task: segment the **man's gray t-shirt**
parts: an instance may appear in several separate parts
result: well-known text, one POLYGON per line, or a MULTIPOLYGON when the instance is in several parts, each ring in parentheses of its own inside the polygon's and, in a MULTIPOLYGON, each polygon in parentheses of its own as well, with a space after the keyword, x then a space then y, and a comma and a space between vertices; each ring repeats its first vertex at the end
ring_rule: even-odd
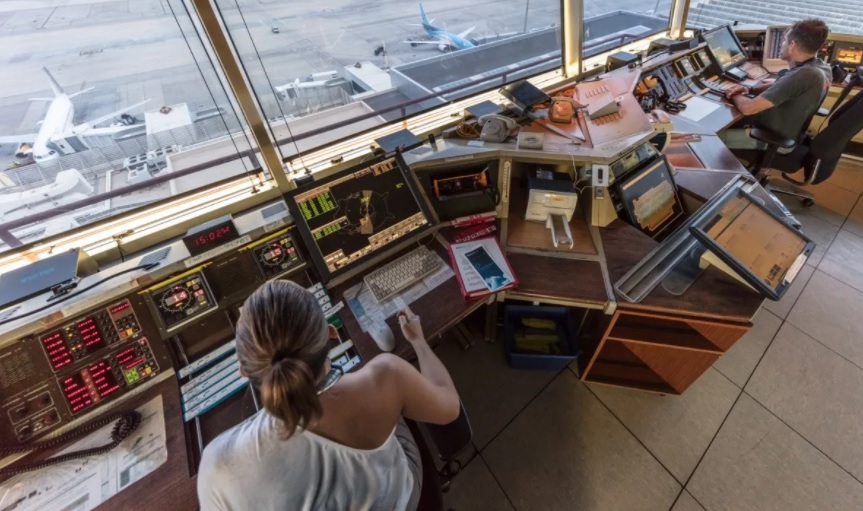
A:
POLYGON ((832 80, 831 68, 825 63, 819 59, 815 58, 792 69, 777 79, 775 83, 760 96, 772 102, 774 107, 759 113, 755 125, 767 128, 784 137, 796 140, 808 119, 812 116, 820 105, 827 91, 832 80))

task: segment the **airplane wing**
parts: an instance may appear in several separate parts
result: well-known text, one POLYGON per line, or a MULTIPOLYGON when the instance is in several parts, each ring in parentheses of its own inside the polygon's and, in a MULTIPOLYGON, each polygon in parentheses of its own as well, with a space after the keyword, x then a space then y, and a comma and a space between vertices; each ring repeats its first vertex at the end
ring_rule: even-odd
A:
POLYGON ((431 44, 435 45, 446 44, 450 46, 451 42, 439 39, 437 40, 406 40, 402 41, 403 43, 418 44, 431 44))
POLYGON ((140 123, 132 126, 114 126, 99 128, 86 128, 81 131, 75 131, 75 135, 90 137, 90 136, 111 135, 127 130, 133 129, 137 126, 143 126, 145 125, 140 123))
MULTIPOLYGON (((92 127, 98 124, 112 119, 118 115, 125 113, 137 107, 145 104, 151 100, 148 99, 141 102, 123 108, 88 121, 75 126, 72 131, 78 134, 89 134, 93 129, 92 127)), ((128 126, 124 126, 123 128, 128 128, 128 126)))
POLYGON ((462 32, 457 35, 462 38, 463 38, 467 37, 468 34, 474 30, 476 26, 471 26, 471 27, 462 32))
POLYGON ((9 143, 17 144, 24 143, 32 143, 36 138, 38 134, 19 134, 21 135, 4 136, 0 136, 0 144, 9 143))

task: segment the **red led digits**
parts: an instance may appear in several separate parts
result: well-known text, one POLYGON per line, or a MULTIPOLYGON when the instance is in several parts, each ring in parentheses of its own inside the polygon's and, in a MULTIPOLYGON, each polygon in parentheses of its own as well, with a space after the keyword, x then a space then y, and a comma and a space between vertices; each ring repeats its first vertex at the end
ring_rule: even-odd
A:
POLYGON ((110 367, 107 362, 103 360, 92 365, 87 368, 91 378, 97 394, 99 398, 103 398, 117 391, 120 387, 110 367))
POLYGON ((105 341, 95 322, 92 318, 88 318, 76 324, 76 330, 77 328, 81 341, 89 352, 100 348, 105 345, 105 341))
POLYGON ((62 380, 62 391, 72 413, 76 413, 92 405, 94 402, 90 392, 81 373, 77 373, 62 380))
POLYGON ((40 338, 52 368, 56 370, 72 362, 72 356, 67 347, 61 332, 59 331, 40 338))
POLYGON ((115 315, 131 307, 130 303, 127 301, 125 301, 109 309, 109 313, 112 315, 115 315))

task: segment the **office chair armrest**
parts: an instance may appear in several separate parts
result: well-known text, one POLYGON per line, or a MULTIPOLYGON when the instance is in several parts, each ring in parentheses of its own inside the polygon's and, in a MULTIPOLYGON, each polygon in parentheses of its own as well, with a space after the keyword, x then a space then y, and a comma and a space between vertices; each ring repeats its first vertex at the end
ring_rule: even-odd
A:
POLYGON ((796 141, 776 134, 762 128, 754 128, 750 131, 749 136, 754 139, 765 143, 769 146, 775 146, 781 148, 788 149, 792 148, 796 145, 796 141))
POLYGON ((460 413, 457 419, 450 423, 445 425, 423 424, 437 449, 442 461, 447 462, 454 459, 466 448, 471 444, 473 434, 471 425, 463 405, 460 402, 460 413))
POLYGON ((821 117, 825 117, 829 116, 830 112, 830 110, 826 108, 821 107, 816 111, 815 115, 821 117))

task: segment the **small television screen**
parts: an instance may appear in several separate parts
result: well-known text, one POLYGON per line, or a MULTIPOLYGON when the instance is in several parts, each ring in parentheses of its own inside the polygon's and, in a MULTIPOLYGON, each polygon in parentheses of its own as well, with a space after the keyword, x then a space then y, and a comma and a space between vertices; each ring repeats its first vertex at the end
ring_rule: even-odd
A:
POLYGON ((630 223, 649 236, 655 238, 667 232, 677 220, 683 216, 684 210, 676 189, 670 166, 663 156, 641 170, 634 172, 618 185, 618 191, 623 207, 627 214, 630 223))

